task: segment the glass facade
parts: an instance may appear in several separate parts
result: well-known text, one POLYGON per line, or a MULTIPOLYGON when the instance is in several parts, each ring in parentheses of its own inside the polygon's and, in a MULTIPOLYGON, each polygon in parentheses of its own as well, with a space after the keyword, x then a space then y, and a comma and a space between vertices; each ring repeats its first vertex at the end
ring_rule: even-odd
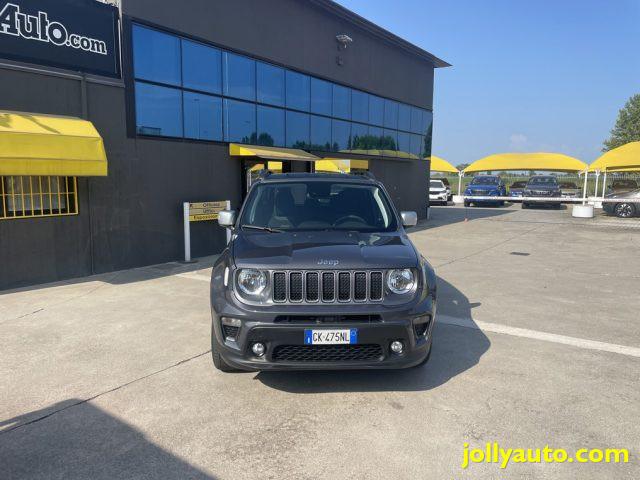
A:
POLYGON ((141 135, 184 138, 209 141, 220 141, 334 152, 351 151, 389 156, 422 158, 431 154, 432 112, 327 81, 140 25, 134 23, 132 32, 135 87, 136 131, 141 135))

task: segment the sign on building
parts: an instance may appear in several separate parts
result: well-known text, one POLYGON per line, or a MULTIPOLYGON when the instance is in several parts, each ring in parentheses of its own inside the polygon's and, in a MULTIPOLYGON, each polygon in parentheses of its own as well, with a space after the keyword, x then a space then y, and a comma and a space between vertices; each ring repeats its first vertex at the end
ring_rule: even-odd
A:
POLYGON ((0 57, 84 72, 117 77, 120 75, 118 28, 119 10, 113 6, 90 0, 0 0, 0 57))

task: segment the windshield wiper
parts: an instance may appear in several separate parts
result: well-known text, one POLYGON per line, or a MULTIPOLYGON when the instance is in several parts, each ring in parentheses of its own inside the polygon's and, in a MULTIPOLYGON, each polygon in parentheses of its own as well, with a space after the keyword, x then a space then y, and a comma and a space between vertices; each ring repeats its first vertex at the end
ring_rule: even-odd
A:
POLYGON ((241 225, 241 228, 251 229, 255 230, 266 231, 270 233, 282 233, 285 231, 278 229, 264 226, 250 225, 241 225))

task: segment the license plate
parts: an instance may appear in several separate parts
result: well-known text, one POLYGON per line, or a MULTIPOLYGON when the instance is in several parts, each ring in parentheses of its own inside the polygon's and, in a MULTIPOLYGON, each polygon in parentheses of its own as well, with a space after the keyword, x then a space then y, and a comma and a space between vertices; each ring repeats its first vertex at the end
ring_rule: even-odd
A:
POLYGON ((316 330, 306 329, 304 332, 304 345, 321 345, 344 344, 357 344, 357 329, 345 329, 335 330, 337 329, 316 330))

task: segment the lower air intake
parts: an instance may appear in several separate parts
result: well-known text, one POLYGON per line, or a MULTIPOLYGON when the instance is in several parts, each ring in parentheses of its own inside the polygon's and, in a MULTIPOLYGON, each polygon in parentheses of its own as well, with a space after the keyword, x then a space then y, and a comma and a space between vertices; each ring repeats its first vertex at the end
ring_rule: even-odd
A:
POLYGON ((370 361, 381 361, 383 353, 380 345, 370 344, 364 344, 360 345, 287 345, 279 346, 274 349, 273 356, 273 361, 311 363, 312 362, 347 362, 370 361))

